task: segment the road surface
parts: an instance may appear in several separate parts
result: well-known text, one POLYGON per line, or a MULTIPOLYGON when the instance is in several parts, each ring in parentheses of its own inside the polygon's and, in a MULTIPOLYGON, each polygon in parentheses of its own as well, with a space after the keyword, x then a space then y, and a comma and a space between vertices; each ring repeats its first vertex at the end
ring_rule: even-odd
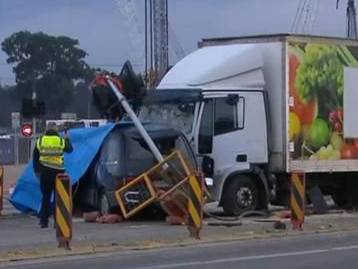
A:
POLYGON ((25 168, 25 165, 17 165, 19 166, 11 165, 2 166, 4 167, 3 189, 3 207, 1 211, 0 210, 0 215, 10 215, 19 214, 20 212, 18 211, 8 202, 9 194, 10 189, 14 187, 14 185, 22 173, 25 168))
POLYGON ((276 239, 266 239, 247 241, 240 241, 181 247, 143 251, 131 251, 82 256, 70 256, 58 258, 6 263, 0 264, 0 268, 18 268, 35 269, 56 268, 60 269, 67 268, 84 268, 88 269, 101 268, 110 269, 114 268, 129 269, 158 269, 175 268, 196 269, 200 268, 215 269, 219 268, 234 269, 240 268, 251 269, 257 268, 274 269, 290 269, 323 268, 327 269, 346 268, 353 268, 358 261, 358 232, 347 233, 306 235, 307 236, 276 239))
POLYGON ((3 207, 1 213, 1 215, 16 215, 21 213, 13 207, 8 201, 9 195, 8 190, 6 190, 3 194, 3 207))

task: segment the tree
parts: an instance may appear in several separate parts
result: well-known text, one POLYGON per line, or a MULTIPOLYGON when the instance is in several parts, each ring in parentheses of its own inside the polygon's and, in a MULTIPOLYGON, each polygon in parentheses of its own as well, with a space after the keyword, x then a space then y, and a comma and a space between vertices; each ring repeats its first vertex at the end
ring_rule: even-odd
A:
POLYGON ((16 77, 17 89, 22 97, 30 97, 35 90, 38 98, 45 101, 51 116, 58 116, 60 112, 65 111, 72 106, 74 94, 74 80, 83 78, 87 74, 89 67, 84 59, 87 55, 86 51, 78 48, 79 41, 65 36, 51 36, 41 32, 33 33, 26 31, 20 31, 9 36, 1 43, 2 49, 8 56, 7 63, 14 65, 13 70, 16 77))
POLYGON ((92 97, 88 87, 89 86, 87 82, 85 81, 81 81, 76 85, 74 98, 73 111, 74 112, 76 113, 78 118, 97 118, 101 117, 101 116, 94 105, 93 106, 92 97))
POLYGON ((103 69, 89 69, 87 73, 82 80, 77 83, 75 87, 74 97, 73 110, 77 115, 78 118, 96 118, 101 117, 93 103, 91 93, 89 89, 89 85, 95 77, 97 72, 103 72, 103 69))

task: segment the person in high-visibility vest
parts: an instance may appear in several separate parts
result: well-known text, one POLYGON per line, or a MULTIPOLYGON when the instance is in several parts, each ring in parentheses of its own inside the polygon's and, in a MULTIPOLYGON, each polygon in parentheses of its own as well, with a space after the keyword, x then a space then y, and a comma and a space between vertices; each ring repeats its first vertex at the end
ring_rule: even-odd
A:
POLYGON ((54 190, 56 177, 58 173, 65 173, 65 167, 63 158, 64 152, 69 153, 73 152, 73 148, 68 135, 66 131, 63 137, 61 137, 58 132, 56 123, 49 123, 44 134, 37 139, 33 152, 33 165, 34 171, 40 182, 40 188, 42 195, 40 214, 40 228, 47 228, 49 224, 51 196, 54 190))

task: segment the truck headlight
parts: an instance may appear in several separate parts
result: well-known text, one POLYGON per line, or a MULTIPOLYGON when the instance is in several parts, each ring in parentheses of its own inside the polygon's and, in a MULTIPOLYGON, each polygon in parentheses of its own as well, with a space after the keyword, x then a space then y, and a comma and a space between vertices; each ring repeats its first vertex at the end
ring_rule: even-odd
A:
POLYGON ((207 188, 208 187, 213 187, 214 183, 214 182, 213 178, 207 177, 204 178, 207 188))

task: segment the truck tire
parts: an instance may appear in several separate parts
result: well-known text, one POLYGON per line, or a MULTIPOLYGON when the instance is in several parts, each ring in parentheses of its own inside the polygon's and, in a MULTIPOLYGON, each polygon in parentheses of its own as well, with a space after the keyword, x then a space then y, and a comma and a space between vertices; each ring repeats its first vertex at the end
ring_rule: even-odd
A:
POLYGON ((259 192, 256 185, 253 180, 249 176, 241 175, 232 179, 231 179, 229 183, 224 187, 223 194, 222 204, 225 214, 237 216, 247 211, 251 211, 257 209, 259 202, 259 192))

